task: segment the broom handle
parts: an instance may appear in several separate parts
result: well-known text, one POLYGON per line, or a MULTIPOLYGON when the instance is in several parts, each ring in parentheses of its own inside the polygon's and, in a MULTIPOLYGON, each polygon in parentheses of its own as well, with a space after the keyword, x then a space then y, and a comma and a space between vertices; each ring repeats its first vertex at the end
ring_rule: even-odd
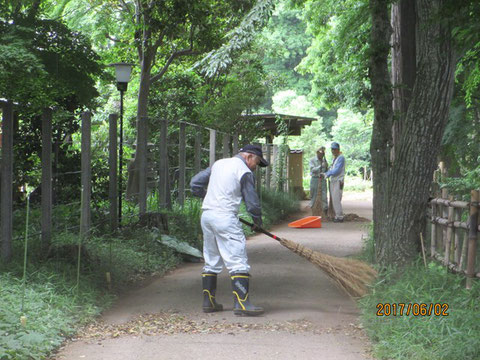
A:
POLYGON ((240 222, 245 223, 243 224, 250 226, 253 230, 255 226, 260 232, 261 232, 270 237, 271 237, 276 240, 280 240, 280 238, 275 235, 271 233, 259 226, 249 222, 241 218, 239 218, 240 222))

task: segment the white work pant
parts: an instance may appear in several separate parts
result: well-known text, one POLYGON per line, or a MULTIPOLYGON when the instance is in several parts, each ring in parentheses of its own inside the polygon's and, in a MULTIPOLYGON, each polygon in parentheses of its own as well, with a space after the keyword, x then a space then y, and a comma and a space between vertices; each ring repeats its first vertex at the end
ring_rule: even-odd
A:
POLYGON ((342 220, 344 216, 343 211, 342 205, 341 203, 343 191, 343 186, 341 189, 341 182, 338 180, 330 180, 330 190, 332 201, 333 207, 335 214, 335 219, 342 220))
POLYGON ((249 273, 250 268, 246 251, 246 238, 237 215, 232 213, 222 213, 212 210, 204 210, 201 219, 201 223, 203 234, 203 254, 205 261, 204 272, 221 273, 224 264, 230 274, 238 272, 243 273, 249 273))

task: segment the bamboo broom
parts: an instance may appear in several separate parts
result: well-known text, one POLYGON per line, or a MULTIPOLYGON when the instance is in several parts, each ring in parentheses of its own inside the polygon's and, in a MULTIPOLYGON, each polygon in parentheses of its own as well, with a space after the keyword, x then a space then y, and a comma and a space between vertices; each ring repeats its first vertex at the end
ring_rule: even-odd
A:
POLYGON ((284 239, 272 234, 264 229, 245 220, 240 218, 240 221, 255 230, 256 229, 278 241, 285 247, 304 258, 325 272, 328 276, 334 280, 336 284, 348 294, 353 297, 361 297, 368 293, 368 287, 377 276, 377 272, 367 264, 358 260, 345 258, 341 258, 325 254, 311 249, 287 239, 284 239))

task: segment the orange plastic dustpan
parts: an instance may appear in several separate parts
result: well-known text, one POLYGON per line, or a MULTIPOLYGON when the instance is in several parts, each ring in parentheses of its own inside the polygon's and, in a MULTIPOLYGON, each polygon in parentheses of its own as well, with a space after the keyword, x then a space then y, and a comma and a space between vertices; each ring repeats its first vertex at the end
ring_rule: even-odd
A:
POLYGON ((321 217, 319 216, 309 216, 295 221, 288 224, 289 227, 300 228, 321 228, 321 217))

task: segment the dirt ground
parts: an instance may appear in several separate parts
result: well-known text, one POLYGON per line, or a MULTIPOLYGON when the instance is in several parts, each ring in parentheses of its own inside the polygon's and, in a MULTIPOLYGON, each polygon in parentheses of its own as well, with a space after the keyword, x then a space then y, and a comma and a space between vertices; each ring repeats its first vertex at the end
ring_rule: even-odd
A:
MULTIPOLYGON (((201 311, 202 296, 200 275, 203 264, 185 264, 163 277, 155 279, 144 287, 135 290, 119 299, 113 308, 104 314, 99 323, 92 326, 62 348, 54 359, 90 359, 114 360, 161 359, 227 359, 231 360, 264 359, 334 359, 349 360, 370 359, 368 342, 358 320, 358 310, 354 302, 333 284, 329 278, 304 259, 284 248, 280 244, 264 235, 256 235, 249 238, 247 246, 252 274, 250 295, 253 303, 265 307, 265 314, 260 317, 235 317, 232 312, 233 302, 228 274, 224 271, 219 278, 216 300, 224 305, 224 312, 205 314, 201 311)), ((286 222, 270 229, 272 233, 300 243, 315 250, 338 256, 347 256, 360 252, 362 245, 362 237, 367 234, 367 222, 324 223, 320 229, 299 229, 289 228, 286 222)), ((371 219, 371 197, 346 194, 343 201, 345 213, 352 213, 371 219)), ((309 215, 303 212, 290 220, 309 215)))

